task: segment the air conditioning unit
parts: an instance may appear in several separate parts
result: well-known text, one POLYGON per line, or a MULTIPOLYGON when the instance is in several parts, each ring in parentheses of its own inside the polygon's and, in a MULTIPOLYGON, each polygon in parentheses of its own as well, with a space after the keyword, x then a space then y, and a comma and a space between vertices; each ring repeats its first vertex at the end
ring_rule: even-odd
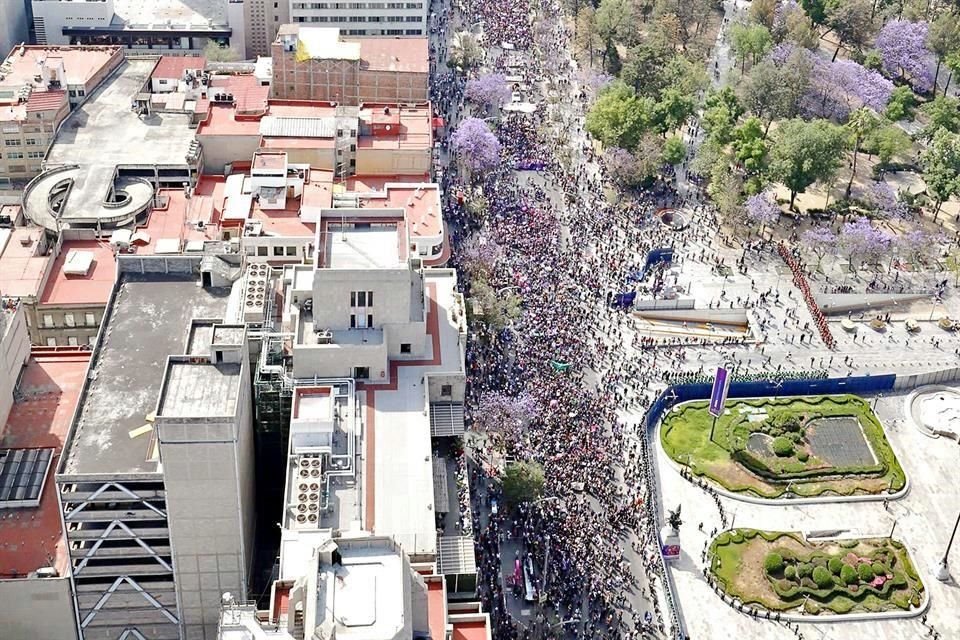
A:
POLYGON ((333 338, 332 331, 324 328, 317 331, 317 344, 333 344, 333 338))

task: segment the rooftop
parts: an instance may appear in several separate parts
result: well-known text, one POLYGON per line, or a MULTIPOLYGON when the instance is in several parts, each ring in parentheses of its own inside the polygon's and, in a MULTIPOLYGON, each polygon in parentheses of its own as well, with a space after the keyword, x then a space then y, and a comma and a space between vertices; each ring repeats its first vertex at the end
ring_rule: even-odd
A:
POLYGON ((36 297, 40 295, 44 276, 52 258, 46 255, 41 255, 43 230, 35 227, 17 227, 13 229, 0 229, 0 294, 13 297, 36 297))
POLYGON ((361 68, 378 71, 392 71, 418 73, 429 73, 429 44, 427 38, 368 37, 360 39, 345 39, 345 42, 356 42, 360 44, 361 68))
POLYGON ((408 38, 386 37, 350 38, 341 37, 339 28, 327 27, 306 26, 302 24, 286 24, 279 29, 277 39, 282 42, 292 36, 298 40, 296 55, 314 59, 361 60, 361 68, 377 71, 390 71, 424 73, 429 73, 429 47, 427 38, 408 38))
POLYGON ((202 70, 206 67, 206 59, 202 56, 162 56, 154 69, 151 77, 155 78, 174 79, 179 79, 183 77, 185 71, 197 69, 202 70))
POLYGON ((239 394, 240 372, 240 364, 215 364, 184 361, 171 361, 167 367, 166 382, 158 406, 157 415, 170 418, 194 418, 234 416, 237 409, 236 405, 239 394))
POLYGON ((65 241, 62 246, 60 253, 54 261, 52 269, 39 301, 41 305, 60 306, 83 305, 105 305, 110 297, 116 276, 116 260, 113 249, 107 242, 91 241, 65 241), (70 256, 76 251, 92 255, 92 265, 85 275, 75 275, 68 273, 65 267, 70 256))
POLYGON ((317 586, 317 626, 333 625, 336 638, 356 638, 360 640, 392 640, 396 638, 411 637, 412 629, 410 606, 410 577, 398 552, 389 541, 375 540, 338 541, 342 561, 338 564, 320 564, 317 586))
POLYGON ((370 228, 344 227, 332 224, 327 227, 324 242, 324 267, 334 269, 379 269, 396 268, 402 264, 399 247, 404 245, 402 226, 397 223, 371 226, 370 228))
POLYGON ((46 63, 48 69, 57 61, 62 62, 67 85, 85 85, 123 48, 118 46, 67 46, 17 45, 10 53, 0 68, 4 78, 0 83, 0 104, 4 103, 17 102, 16 91, 25 86, 29 86, 35 91, 46 91, 48 84, 46 77, 38 82, 35 78, 46 63))
POLYGON ((154 60, 126 60, 88 99, 65 120, 49 150, 45 166, 48 170, 33 182, 24 195, 26 215, 36 223, 55 230, 59 225, 50 212, 50 203, 69 179, 71 186, 65 195, 60 224, 68 224, 73 219, 87 220, 119 218, 136 213, 148 204, 153 196, 153 188, 146 182, 116 179, 116 168, 125 165, 141 165, 186 168, 194 133, 189 124, 189 116, 182 114, 157 114, 141 117, 130 106, 153 70, 154 60), (105 206, 104 202, 113 187, 124 190, 130 197, 126 204, 105 206))
POLYGON ((147 425, 147 415, 156 410, 168 356, 184 353, 193 318, 222 318, 226 313, 231 290, 201 288, 195 278, 183 278, 123 275, 102 329, 102 337, 91 366, 91 378, 80 408, 62 470, 64 474, 99 473, 115 474, 157 472, 157 463, 152 458, 150 437, 131 437, 130 432, 147 425))
POLYGON ((141 0, 114 0, 115 21, 119 20, 129 28, 137 27, 166 28, 181 28, 188 25, 198 26, 213 25, 227 25, 226 4, 225 0, 152 0, 148 3, 141 0))
MULTIPOLYGON (((58 457, 68 432, 89 362, 89 352, 80 350, 65 350, 44 356, 40 350, 30 359, 19 382, 17 399, 0 434, 0 448, 53 447, 58 457)), ((68 569, 68 556, 62 532, 54 479, 49 475, 43 488, 40 505, 35 508, 4 510, 0 515, 0 578, 25 575, 40 568, 54 565, 63 576, 68 569)))

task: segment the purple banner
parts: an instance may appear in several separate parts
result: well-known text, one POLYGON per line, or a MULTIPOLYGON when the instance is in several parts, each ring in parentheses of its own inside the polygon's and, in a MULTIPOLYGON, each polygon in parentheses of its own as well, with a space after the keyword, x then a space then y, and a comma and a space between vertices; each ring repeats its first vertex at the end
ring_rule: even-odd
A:
POLYGON ((723 412, 723 408, 726 401, 729 387, 729 380, 728 371, 722 367, 718 367, 713 384, 710 400, 709 408, 709 412, 712 416, 717 417, 723 412))

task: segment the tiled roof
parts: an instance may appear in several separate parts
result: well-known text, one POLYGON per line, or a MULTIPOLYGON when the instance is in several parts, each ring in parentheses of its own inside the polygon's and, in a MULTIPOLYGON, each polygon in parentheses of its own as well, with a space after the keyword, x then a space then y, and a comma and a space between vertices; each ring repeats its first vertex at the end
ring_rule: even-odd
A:
POLYGON ((47 91, 32 91, 26 104, 26 108, 27 112, 37 112, 58 109, 66 102, 67 91, 63 90, 51 90, 47 91))
POLYGON ((186 69, 204 69, 206 64, 205 58, 201 56, 162 56, 154 70, 152 77, 159 78, 167 78, 180 79, 186 69))

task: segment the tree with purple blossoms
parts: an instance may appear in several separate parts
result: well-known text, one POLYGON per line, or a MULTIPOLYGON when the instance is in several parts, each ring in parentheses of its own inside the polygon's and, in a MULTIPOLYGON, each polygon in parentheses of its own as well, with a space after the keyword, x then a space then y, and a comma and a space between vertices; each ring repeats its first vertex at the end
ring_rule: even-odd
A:
POLYGON ((933 78, 930 72, 932 55, 927 46, 929 24, 921 21, 915 22, 898 20, 888 22, 881 30, 876 39, 875 45, 881 56, 884 70, 895 77, 907 80, 916 90, 924 92, 929 91, 933 84, 933 78))
POLYGON ((816 268, 818 269, 827 252, 833 251, 836 247, 838 242, 838 237, 829 227, 823 226, 819 226, 804 231, 801 235, 801 240, 802 244, 815 254, 818 258, 816 268))
POLYGON ((473 235, 463 243, 458 254, 460 263, 471 277, 489 278, 506 254, 505 248, 493 239, 478 233, 473 235))
POLYGON ((906 205, 899 201, 896 192, 887 182, 875 181, 869 184, 862 196, 862 201, 869 209, 873 217, 884 219, 895 219, 904 218, 908 212, 906 205))
POLYGON ((511 96, 511 89, 507 82, 506 77, 502 74, 485 74, 467 81, 464 92, 465 97, 475 103, 486 112, 495 111, 508 102, 511 96))
POLYGON ((494 134, 483 120, 476 118, 465 118, 451 136, 451 145, 458 158, 471 172, 482 173, 494 168, 500 163, 501 145, 494 134))
POLYGON ((898 236, 895 242, 900 258, 905 262, 918 266, 937 254, 942 239, 936 234, 932 234, 918 227, 915 227, 898 236))
POLYGON ((773 224, 779 220, 781 210, 772 192, 766 191, 747 198, 744 205, 745 216, 749 222, 758 226, 762 230, 765 226, 773 224))
POLYGON ((873 226, 867 218, 861 217, 853 221, 844 224, 839 237, 838 246, 847 257, 851 269, 855 269, 860 262, 868 262, 875 261, 890 250, 891 237, 888 233, 873 226))
POLYGON ((480 431, 498 433, 503 433, 509 430, 526 427, 537 414, 537 402, 527 391, 513 396, 497 391, 492 391, 483 394, 472 414, 473 420, 473 428, 480 431))

